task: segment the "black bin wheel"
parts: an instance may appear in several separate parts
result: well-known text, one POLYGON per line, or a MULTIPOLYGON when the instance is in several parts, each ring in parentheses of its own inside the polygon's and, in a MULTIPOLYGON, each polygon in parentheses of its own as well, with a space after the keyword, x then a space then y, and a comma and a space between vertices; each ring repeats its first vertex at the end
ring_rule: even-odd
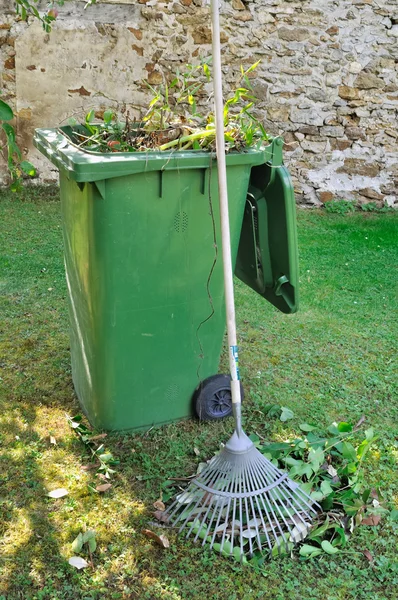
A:
MULTIPOLYGON (((194 405, 196 413, 200 420, 215 420, 227 417, 232 414, 232 405, 231 378, 229 375, 217 374, 202 381, 196 389, 194 395, 194 405)), ((241 396, 243 401, 243 388, 241 384, 241 396)))

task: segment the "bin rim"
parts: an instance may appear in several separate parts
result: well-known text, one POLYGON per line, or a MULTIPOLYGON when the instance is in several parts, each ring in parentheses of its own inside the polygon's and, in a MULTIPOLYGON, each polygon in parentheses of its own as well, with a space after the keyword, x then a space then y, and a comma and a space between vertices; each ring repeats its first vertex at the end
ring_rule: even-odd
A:
MULTIPOLYGON (((77 182, 91 182, 144 172, 201 168, 209 168, 212 162, 215 166, 216 160, 215 153, 200 150, 154 151, 130 153, 126 152, 104 153, 88 152, 78 148, 63 132, 63 127, 59 128, 45 128, 36 129, 33 140, 34 146, 43 154, 60 170, 64 171, 69 178, 77 182)), ((227 166, 247 164, 251 166, 259 165, 272 160, 272 153, 273 141, 270 137, 269 144, 258 149, 249 148, 241 152, 232 151, 226 155, 227 166)))

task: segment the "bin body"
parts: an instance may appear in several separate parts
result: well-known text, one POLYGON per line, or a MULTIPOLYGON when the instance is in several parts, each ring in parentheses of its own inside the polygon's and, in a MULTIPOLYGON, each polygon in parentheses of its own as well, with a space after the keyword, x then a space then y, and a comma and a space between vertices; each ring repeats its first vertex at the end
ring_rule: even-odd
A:
MULTIPOLYGON (((82 407, 93 427, 110 430, 128 430, 144 428, 189 417, 192 413, 191 401, 193 393, 200 381, 217 372, 225 327, 224 299, 217 166, 214 156, 204 152, 129 154, 100 155, 80 152, 55 130, 37 130, 34 144, 59 168, 66 275, 68 291, 73 382, 82 407)), ((232 260, 235 264, 251 168, 267 161, 267 150, 226 156, 230 215, 232 260)))
MULTIPOLYGON (((80 186, 61 172, 61 197, 66 271, 70 306, 72 371, 75 388, 83 408, 95 427, 118 430, 147 427, 187 417, 191 414, 191 397, 200 380, 217 373, 224 331, 223 285, 217 185, 217 174, 214 168, 204 191, 203 180, 207 176, 201 170, 187 169, 181 171, 171 170, 163 172, 161 185, 159 172, 141 173, 105 180, 101 194, 94 182, 80 186), (213 218, 215 226, 217 249, 214 242, 213 218), (212 204, 210 209, 209 186, 212 204)), ((251 166, 239 165, 229 168, 230 219, 233 257, 235 261, 251 166)))

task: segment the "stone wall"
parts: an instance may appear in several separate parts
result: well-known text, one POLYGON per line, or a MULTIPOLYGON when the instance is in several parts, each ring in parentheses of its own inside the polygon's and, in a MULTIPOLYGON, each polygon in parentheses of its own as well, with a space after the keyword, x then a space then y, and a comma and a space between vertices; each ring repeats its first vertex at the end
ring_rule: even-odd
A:
MULTIPOLYGON (((319 204, 333 198, 355 199, 361 202, 375 201, 391 205, 398 204, 398 114, 398 0, 221 0, 221 16, 225 89, 234 86, 241 65, 247 66, 262 59, 252 83, 259 101, 258 110, 269 133, 283 135, 286 141, 285 158, 293 177, 298 201, 308 205, 319 204)), ((2 77, 3 98, 11 102, 16 110, 19 139, 28 156, 39 165, 41 178, 46 181, 54 180, 56 173, 32 148, 31 138, 34 127, 58 125, 74 114, 82 115, 94 106, 98 111, 109 105, 124 104, 133 113, 145 105, 148 97, 143 78, 154 84, 161 82, 167 74, 187 62, 192 63, 211 54, 210 16, 206 0, 104 0, 84 11, 85 0, 66 1, 51 35, 44 34, 38 22, 17 22, 9 0, 0 0, 0 62, 3 66, 2 77)))

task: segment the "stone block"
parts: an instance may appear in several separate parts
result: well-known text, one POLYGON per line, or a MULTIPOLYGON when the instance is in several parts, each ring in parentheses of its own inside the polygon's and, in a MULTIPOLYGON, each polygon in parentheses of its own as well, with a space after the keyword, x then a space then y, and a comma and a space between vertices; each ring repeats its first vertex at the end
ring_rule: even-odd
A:
POLYGON ((15 58, 16 57, 12 56, 5 60, 4 64, 4 68, 8 70, 14 69, 15 67, 15 58))
POLYGON ((300 144, 302 149, 308 152, 310 152, 316 154, 322 154, 326 151, 327 142, 316 142, 307 140, 303 140, 300 144))
POLYGON ((310 125, 318 126, 323 125, 323 116, 318 113, 315 108, 303 109, 299 109, 293 106, 291 110, 291 114, 290 118, 293 123, 303 124, 310 125))
POLYGON ((336 172, 339 173, 346 173, 350 175, 358 175, 366 177, 375 177, 379 174, 380 170, 380 166, 375 162, 369 162, 363 159, 355 158, 346 158, 343 165, 338 168, 336 172))
POLYGON ((253 20, 253 16, 252 15, 249 11, 244 11, 246 12, 237 12, 237 13, 233 15, 234 20, 244 22, 252 21, 253 20))
POLYGON ((277 31, 279 39, 290 42, 294 41, 298 41, 298 42, 306 40, 309 38, 310 34, 309 30, 304 28, 290 28, 282 26, 277 31))
POLYGON ((341 85, 338 89, 338 94, 341 98, 349 100, 356 99, 360 97, 359 91, 357 88, 341 85))
POLYGON ((130 27, 126 28, 137 38, 135 39, 142 40, 143 36, 143 34, 141 30, 130 27))
POLYGON ((356 79, 354 83, 357 88, 362 89, 375 89, 373 88, 379 89, 384 88, 385 84, 384 80, 371 73, 361 72, 356 79))
POLYGON ((267 114, 268 118, 272 121, 280 121, 285 122, 289 120, 290 112, 290 106, 286 105, 280 105, 282 106, 271 107, 267 107, 267 114))
POLYGON ((353 140, 366 140, 367 137, 364 129, 360 127, 346 127, 345 130, 346 137, 353 140))
POLYGON ((334 194, 332 192, 328 191, 321 191, 319 192, 318 193, 318 197, 320 201, 320 202, 324 203, 330 201, 334 198, 334 194))
POLYGON ((359 193, 367 198, 374 200, 381 201, 384 199, 384 195, 371 188, 367 187, 369 188, 364 188, 359 190, 359 193))
POLYGON ((341 126, 334 126, 328 125, 330 126, 324 126, 320 128, 320 134, 327 137, 331 137, 335 138, 338 137, 342 137, 344 134, 344 128, 341 126))
POLYGON ((306 135, 316 136, 319 135, 319 129, 318 127, 309 125, 310 126, 305 126, 301 127, 298 129, 299 133, 306 135))

